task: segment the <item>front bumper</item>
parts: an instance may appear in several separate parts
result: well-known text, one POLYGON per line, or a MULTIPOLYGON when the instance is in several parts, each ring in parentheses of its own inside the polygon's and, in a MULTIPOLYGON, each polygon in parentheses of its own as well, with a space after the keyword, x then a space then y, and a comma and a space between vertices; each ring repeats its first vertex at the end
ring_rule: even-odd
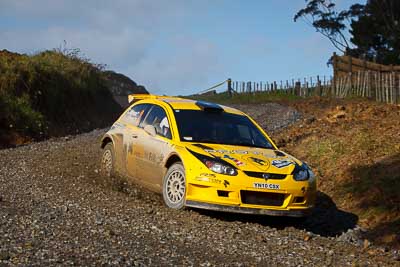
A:
POLYGON ((300 217, 305 217, 311 213, 312 208, 297 210, 273 210, 262 208, 252 208, 236 206, 224 205, 214 204, 202 202, 186 200, 186 206, 189 207, 211 210, 227 212, 247 214, 268 215, 273 216, 277 216, 300 217))

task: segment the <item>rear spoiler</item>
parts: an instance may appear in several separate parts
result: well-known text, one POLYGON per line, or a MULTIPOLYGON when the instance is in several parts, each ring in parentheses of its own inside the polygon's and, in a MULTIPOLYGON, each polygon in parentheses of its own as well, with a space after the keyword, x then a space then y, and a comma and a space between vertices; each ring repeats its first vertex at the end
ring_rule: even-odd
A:
POLYGON ((134 101, 142 100, 143 99, 154 98, 154 95, 146 94, 132 94, 128 95, 128 102, 131 103, 134 101))
POLYGON ((128 102, 131 103, 135 101, 146 99, 165 99, 178 98, 176 97, 167 96, 163 96, 148 94, 132 94, 128 95, 128 102))

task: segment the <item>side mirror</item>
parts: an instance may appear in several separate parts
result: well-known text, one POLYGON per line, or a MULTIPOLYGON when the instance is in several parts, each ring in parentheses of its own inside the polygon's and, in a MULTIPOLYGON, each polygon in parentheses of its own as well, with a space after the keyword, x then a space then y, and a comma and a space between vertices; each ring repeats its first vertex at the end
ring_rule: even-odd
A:
POLYGON ((147 125, 144 127, 144 131, 150 135, 152 136, 156 136, 156 128, 152 125, 147 125))

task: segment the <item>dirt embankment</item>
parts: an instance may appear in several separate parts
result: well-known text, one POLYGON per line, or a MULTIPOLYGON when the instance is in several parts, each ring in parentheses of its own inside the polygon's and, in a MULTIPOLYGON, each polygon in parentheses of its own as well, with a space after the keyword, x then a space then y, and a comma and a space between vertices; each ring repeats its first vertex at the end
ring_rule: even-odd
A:
MULTIPOLYGON (((336 206, 329 193, 319 193, 317 206, 311 217, 304 221, 263 216, 252 216, 191 210, 176 211, 166 208, 159 196, 118 179, 111 181, 100 177, 98 163, 100 155, 99 140, 105 130, 98 130, 90 133, 42 142, 7 150, 0 150, 0 264, 47 265, 95 265, 158 266, 162 265, 231 266, 311 266, 325 266, 329 265, 346 266, 399 266, 400 256, 398 251, 375 246, 364 240, 364 230, 356 226, 357 216, 336 206)), ((287 121, 295 122, 298 118, 295 111, 275 104, 256 107, 248 106, 249 111, 254 110, 258 112, 260 123, 266 125, 261 119, 266 116, 270 122, 278 121, 284 111, 287 121)))
POLYGON ((355 99, 351 100, 322 99, 316 98, 286 103, 302 113, 303 119, 273 136, 282 148, 307 161, 312 166, 319 176, 319 189, 332 197, 335 203, 342 209, 357 214, 361 226, 368 230, 367 237, 374 242, 381 245, 400 247, 400 106, 377 103, 372 101, 355 99))

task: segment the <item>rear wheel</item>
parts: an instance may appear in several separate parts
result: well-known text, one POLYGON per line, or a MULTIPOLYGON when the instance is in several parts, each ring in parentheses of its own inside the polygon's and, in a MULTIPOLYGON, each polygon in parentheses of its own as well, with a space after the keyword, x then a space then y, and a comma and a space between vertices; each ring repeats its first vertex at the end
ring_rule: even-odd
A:
POLYGON ((171 208, 176 209, 181 209, 184 207, 186 196, 186 184, 185 171, 182 163, 178 162, 172 165, 168 170, 163 180, 163 198, 166 205, 171 208))
POLYGON ((110 177, 114 175, 114 170, 115 160, 113 144, 112 143, 108 143, 104 148, 103 153, 101 160, 101 174, 106 177, 110 177))

